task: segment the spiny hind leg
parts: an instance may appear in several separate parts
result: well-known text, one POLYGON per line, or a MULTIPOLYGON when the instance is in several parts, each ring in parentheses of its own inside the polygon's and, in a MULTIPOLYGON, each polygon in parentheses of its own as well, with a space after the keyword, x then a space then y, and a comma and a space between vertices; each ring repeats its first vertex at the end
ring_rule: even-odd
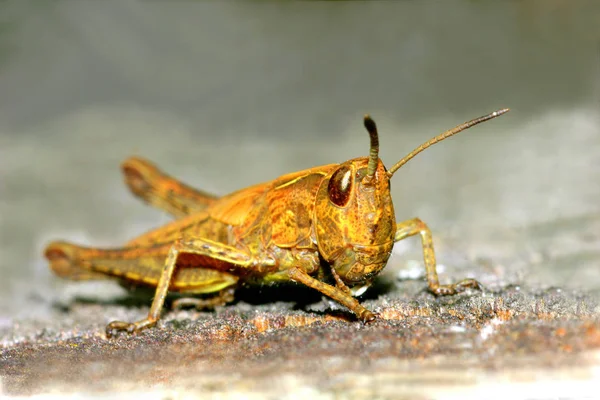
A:
POLYGON ((220 291, 216 295, 206 298, 198 298, 188 297, 180 298, 174 301, 171 306, 174 311, 185 307, 193 307, 198 310, 213 309, 218 306, 222 306, 233 301, 235 289, 233 286, 220 291))
MULTIPOLYGON (((160 276, 154 298, 147 317, 139 321, 132 323, 120 321, 114 321, 107 325, 106 330, 106 336, 111 337, 115 331, 125 331, 129 333, 137 332, 143 329, 154 326, 160 317, 160 313, 164 304, 177 262, 178 257, 182 254, 196 254, 212 258, 218 260, 243 268, 255 266, 258 262, 248 254, 231 246, 208 240, 199 238, 187 239, 177 240, 171 247, 169 251, 160 276)), ((260 264, 267 265, 273 264, 271 260, 260 260, 260 264)))
POLYGON ((90 268, 89 257, 86 257, 88 250, 79 246, 69 243, 61 241, 56 241, 49 244, 44 251, 44 254, 49 263, 50 269, 59 277, 72 280, 93 280, 110 279, 111 276, 101 272, 95 271, 90 268))
POLYGON ((158 273, 171 244, 154 245, 147 247, 127 247, 116 249, 105 249, 85 247, 62 241, 54 241, 47 246, 44 253, 49 262, 51 268, 56 275, 70 280, 83 280, 121 278, 133 283, 155 284, 158 279, 158 273))
POLYGON ((394 241, 396 242, 411 236, 419 234, 421 236, 424 260, 429 290, 436 295, 450 295, 461 292, 469 288, 481 289, 480 283, 473 279, 465 279, 455 283, 446 285, 440 285, 436 268, 436 260, 433 245, 432 235, 427 225, 418 218, 414 218, 400 223, 398 223, 394 241))
POLYGON ((125 181, 132 193, 149 204, 158 208, 178 218, 200 211, 204 209, 215 202, 218 198, 217 196, 192 188, 160 171, 155 165, 148 161, 137 157, 132 157, 122 162, 121 167, 124 175, 125 181))
POLYGON ((160 317, 160 312, 164 303, 168 290, 169 285, 174 272, 179 251, 177 244, 174 244, 170 249, 163 269, 160 276, 154 298, 148 315, 145 319, 132 323, 121 321, 113 321, 106 326, 106 333, 107 337, 111 337, 115 331, 125 331, 129 333, 137 332, 145 328, 154 326, 160 317))

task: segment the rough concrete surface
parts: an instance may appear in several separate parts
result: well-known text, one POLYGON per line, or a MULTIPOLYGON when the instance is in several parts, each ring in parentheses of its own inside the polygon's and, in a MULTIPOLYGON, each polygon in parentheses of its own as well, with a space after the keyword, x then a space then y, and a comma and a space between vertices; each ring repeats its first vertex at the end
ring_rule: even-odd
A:
POLYGON ((212 398, 579 399, 600 398, 600 5, 596 0, 508 1, 256 2, 8 0, 0 4, 0 397, 142 398, 157 399, 212 398), (508 106, 511 112, 424 151, 393 176, 392 196, 398 221, 419 217, 431 228, 442 283, 475 277, 486 289, 438 299, 425 291, 421 245, 417 237, 397 243, 387 268, 361 300, 381 318, 365 326, 337 304, 296 286, 241 288, 233 304, 210 311, 165 311, 157 327, 133 336, 104 337, 104 326, 114 320, 134 321, 147 315, 153 292, 128 292, 112 282, 66 282, 52 275, 41 253, 48 241, 61 239, 92 246, 113 247, 168 221, 169 217, 138 202, 123 185, 118 163, 132 155, 148 158, 165 171, 195 187, 220 195, 294 171, 368 155, 368 138, 360 119, 369 112, 378 123, 382 161, 389 166, 430 137, 459 123, 508 106))

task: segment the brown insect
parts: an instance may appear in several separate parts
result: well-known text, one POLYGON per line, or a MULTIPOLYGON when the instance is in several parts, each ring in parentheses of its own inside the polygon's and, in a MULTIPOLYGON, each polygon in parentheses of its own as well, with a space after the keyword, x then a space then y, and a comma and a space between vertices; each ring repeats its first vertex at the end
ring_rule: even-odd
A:
POLYGON ((82 247, 63 242, 50 243, 44 253, 56 275, 76 280, 115 278, 133 284, 156 286, 156 293, 147 317, 134 323, 115 321, 106 326, 107 337, 118 331, 136 332, 156 324, 168 291, 196 294, 213 294, 212 298, 182 298, 174 306, 190 305, 207 309, 233 300, 233 290, 240 284, 269 284, 292 281, 311 287, 345 306, 364 322, 372 321, 377 316, 361 305, 353 295, 353 290, 368 286, 386 264, 395 242, 414 235, 421 235, 429 291, 437 295, 449 295, 481 285, 471 278, 447 286, 439 284, 430 229, 418 217, 396 224, 390 189, 390 179, 396 171, 417 154, 436 143, 468 128, 506 113, 509 109, 503 109, 462 124, 424 143, 387 170, 378 156, 378 135, 375 122, 367 115, 363 121, 370 137, 370 155, 341 163, 316 167, 282 176, 272 181, 245 188, 220 198, 191 188, 161 172, 153 164, 139 158, 130 158, 122 164, 126 182, 133 193, 148 203, 172 214, 177 220, 137 237, 118 249, 101 249, 82 247))

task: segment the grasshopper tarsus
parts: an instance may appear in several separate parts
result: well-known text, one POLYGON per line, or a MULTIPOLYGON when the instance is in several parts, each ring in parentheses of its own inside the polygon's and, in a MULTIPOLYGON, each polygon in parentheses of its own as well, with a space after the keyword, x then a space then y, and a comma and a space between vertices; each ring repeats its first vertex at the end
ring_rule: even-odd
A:
POLYGON ((122 165, 125 181, 132 193, 146 202, 178 218, 170 224, 139 236, 118 249, 99 249, 82 247, 63 242, 50 243, 45 254, 56 275, 72 279, 94 279, 113 278, 141 285, 155 286, 156 290, 147 318, 133 323, 114 321, 106 326, 107 338, 121 331, 131 334, 155 325, 169 291, 206 295, 220 293, 212 299, 179 300, 174 306, 191 305, 204 308, 227 303, 233 299, 233 290, 241 284, 269 284, 284 281, 294 281, 318 291, 346 307, 365 323, 376 320, 377 315, 360 304, 353 295, 354 289, 368 286, 386 265, 395 242, 411 236, 420 235, 429 290, 438 296, 455 294, 470 288, 481 289, 481 285, 471 278, 449 285, 439 285, 431 230, 418 218, 396 223, 390 190, 390 179, 399 168, 423 150, 461 131, 505 113, 509 109, 503 109, 459 125, 422 144, 387 170, 379 156, 379 138, 376 124, 370 116, 365 116, 364 123, 370 138, 370 151, 368 156, 288 174, 271 181, 249 187, 220 198, 190 187, 162 172, 150 162, 137 157, 128 158, 122 165), (323 282, 331 276, 335 279, 335 286, 323 282))
POLYGON ((363 314, 359 316, 359 318, 365 325, 373 322, 380 317, 380 314, 378 313, 371 312, 371 311, 367 309, 365 313, 364 311, 363 314))
POLYGON ((464 292, 468 289, 483 290, 481 284, 477 280, 473 279, 465 279, 460 281, 453 284, 443 285, 439 285, 435 287, 430 287, 428 290, 437 296, 447 296, 456 294, 464 292))
POLYGON ((135 324, 121 321, 113 321, 107 325, 105 329, 105 333, 107 338, 112 338, 116 337, 119 332, 125 332, 128 334, 133 334, 135 330, 135 324))
POLYGON ((148 319, 145 319, 134 323, 130 323, 122 321, 113 321, 106 326, 105 331, 107 338, 111 338, 116 336, 120 332, 124 332, 130 335, 138 332, 144 329, 154 326, 156 323, 156 321, 152 321, 148 319))
POLYGON ((457 292, 461 292, 466 290, 469 289, 473 289, 481 291, 483 291, 483 287, 481 283, 478 281, 474 279, 464 279, 454 284, 455 288, 457 292))

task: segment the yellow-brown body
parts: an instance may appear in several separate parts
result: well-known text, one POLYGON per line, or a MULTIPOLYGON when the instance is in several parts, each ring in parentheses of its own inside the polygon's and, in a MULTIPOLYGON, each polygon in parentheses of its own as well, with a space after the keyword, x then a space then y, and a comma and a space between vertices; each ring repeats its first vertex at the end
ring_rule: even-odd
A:
MULTIPOLYGON (((388 171, 378 157, 378 138, 374 122, 366 116, 365 125, 371 137, 371 156, 349 160, 341 164, 330 164, 282 176, 272 181, 249 187, 220 198, 191 188, 162 173, 149 162, 138 158, 130 158, 123 165, 126 182, 134 194, 178 218, 173 222, 139 236, 118 249, 99 249, 82 247, 63 242, 53 242, 47 248, 45 254, 56 274, 69 279, 93 279, 118 278, 130 283, 156 286, 158 290, 147 319, 134 323, 114 322, 107 327, 107 335, 114 330, 136 331, 154 325, 159 316, 167 291, 201 294, 224 293, 242 283, 269 284, 284 281, 295 281, 313 288, 347 306, 362 320, 371 321, 376 315, 363 307, 352 295, 352 287, 368 285, 387 263, 395 241, 417 234, 422 236, 429 289, 438 294, 451 294, 469 287, 479 287, 476 281, 466 280, 453 285, 439 285, 430 231, 419 219, 413 219, 397 225, 390 193, 390 178, 397 169, 416 154, 431 145, 468 127, 506 112, 502 110, 461 125, 420 146, 388 171)), ((217 296, 214 302, 199 299, 192 303, 198 306, 209 306, 231 300, 231 297, 217 296)))

